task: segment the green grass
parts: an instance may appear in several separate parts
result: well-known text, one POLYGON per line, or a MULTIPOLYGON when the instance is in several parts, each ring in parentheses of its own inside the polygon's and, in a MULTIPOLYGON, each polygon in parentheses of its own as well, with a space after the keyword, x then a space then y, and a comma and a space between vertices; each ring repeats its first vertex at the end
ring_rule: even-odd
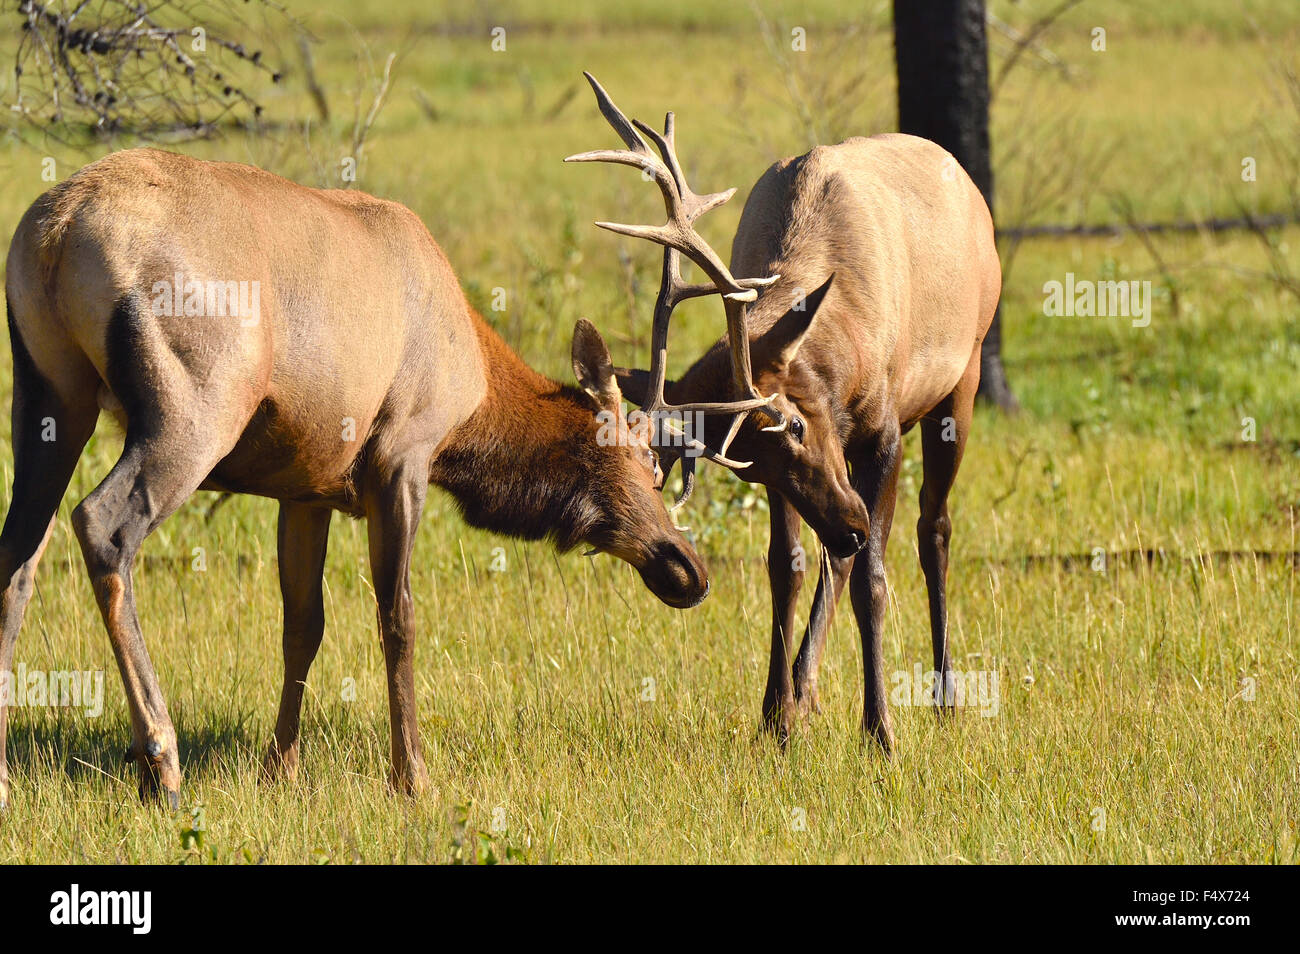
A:
MULTIPOLYGON (((944 727, 924 708, 894 707, 899 754, 888 764, 858 744, 862 654, 846 601, 829 639, 822 681, 823 711, 782 751, 756 731, 767 656, 766 514, 759 493, 710 468, 687 514, 714 575, 713 596, 688 614, 660 607, 628 568, 469 531, 442 494, 432 494, 414 556, 422 736, 436 791, 418 803, 387 794, 388 708, 361 525, 336 517, 327 572, 327 636, 306 699, 302 777, 294 785, 262 786, 257 770, 272 727, 281 667, 273 502, 238 497, 205 521, 212 496, 200 493, 146 543, 136 572, 141 621, 180 735, 185 808, 178 816, 140 808, 121 750, 130 735, 123 694, 66 513, 110 468, 121 441, 105 423, 76 474, 45 558, 16 658, 30 669, 105 669, 106 711, 98 720, 55 709, 15 710, 10 729, 11 811, 0 820, 0 861, 451 861, 481 854, 533 861, 1296 862, 1297 775, 1296 561, 1300 502, 1300 329, 1296 297, 1253 275, 1271 266, 1254 237, 1157 239, 1180 305, 1175 314, 1160 266, 1137 239, 1028 242, 1015 251, 1004 296, 1007 365, 1025 412, 1009 418, 981 410, 952 501, 955 529, 950 591, 957 668, 998 672, 1002 691, 995 718, 968 711, 944 727), (1065 275, 1152 279, 1160 297, 1148 329, 1124 319, 1044 317, 1041 286, 1065 275), (193 547, 205 548, 207 572, 190 570, 193 547), (1244 417, 1256 420, 1257 441, 1241 440, 1244 417), (489 570, 497 546, 506 552, 506 571, 489 570)), ((197 155, 250 160, 308 183, 330 184, 350 146, 354 88, 366 107, 387 52, 402 50, 393 88, 362 156, 360 188, 406 202, 427 222, 480 307, 504 286, 509 310, 486 313, 531 363, 566 375, 569 329, 585 313, 605 331, 621 363, 644 359, 657 256, 590 227, 591 219, 658 216, 654 191, 625 170, 563 166, 563 155, 611 143, 584 87, 562 104, 590 68, 629 112, 650 119, 674 107, 682 156, 700 188, 748 187, 774 157, 806 150, 814 137, 887 130, 894 120, 887 8, 822 2, 761 5, 777 36, 806 24, 811 52, 769 54, 753 12, 729 3, 568 4, 560 15, 537 3, 478 7, 449 30, 442 5, 316 4, 307 14, 335 121, 182 146, 197 155), (487 24, 508 27, 508 53, 490 51, 487 24), (788 73, 816 121, 812 130, 792 104, 788 73)), ((1251 3, 1251 18, 1211 2, 1178 3, 1084 3, 1043 39, 1078 69, 1071 81, 1026 64, 1013 71, 993 107, 1001 221, 1111 220, 1124 200, 1144 219, 1283 210, 1295 189, 1298 115, 1278 84, 1281 66, 1296 67, 1300 19, 1289 1, 1251 3), (1024 201, 1046 168, 1064 177, 1050 202, 1024 201), (1090 52, 1086 32, 1099 23, 1110 33, 1107 53, 1090 52), (1241 182, 1240 159, 1259 158, 1259 182, 1241 182)), ((926 601, 914 541, 920 448, 909 438, 890 557, 887 669, 929 661, 926 601)), ((1 150, 0 234, 42 190, 40 157, 53 154, 62 177, 93 156, 12 135, 1 150)), ((678 368, 722 329, 716 303, 683 307, 673 332, 678 368)), ((265 98, 271 119, 306 119, 311 110, 298 72, 265 98)), ((740 212, 739 198, 704 226, 723 251, 740 212)), ((1277 232, 1275 254, 1295 274, 1300 229, 1277 232)), ((1024 24, 1020 8, 995 3, 999 17, 1024 24)), ((9 361, 0 362, 0 396, 10 392, 9 361)), ((6 493, 13 458, 0 450, 6 493)))

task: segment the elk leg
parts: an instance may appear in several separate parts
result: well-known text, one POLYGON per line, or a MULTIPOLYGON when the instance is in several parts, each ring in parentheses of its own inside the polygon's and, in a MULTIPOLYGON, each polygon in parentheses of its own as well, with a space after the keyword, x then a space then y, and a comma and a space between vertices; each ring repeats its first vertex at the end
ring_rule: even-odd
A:
POLYGON ((845 584, 853 565, 854 557, 840 558, 834 557, 822 546, 819 574, 809 621, 794 664, 793 673, 795 698, 802 714, 821 712, 818 690, 818 673, 826 638, 845 584))
POLYGON ((917 525, 919 558, 926 582, 929 604, 934 670, 936 677, 936 713, 941 717, 952 712, 955 695, 947 626, 946 583, 951 526, 947 504, 947 498, 959 467, 970 426, 974 398, 978 385, 980 364, 978 350, 957 388, 920 423, 923 454, 923 481, 920 493, 920 515, 917 525))
POLYGON ((850 575, 850 594, 862 641, 864 679, 863 734, 874 738, 887 755, 892 751, 894 742, 892 723, 888 708, 883 665, 883 628, 888 596, 884 557, 894 512, 898 471, 901 454, 901 436, 896 428, 892 434, 882 435, 874 451, 866 459, 854 462, 853 475, 855 485, 868 509, 870 524, 867 546, 855 558, 850 575))
POLYGON ((415 635, 414 610, 409 581, 410 557, 428 486, 427 453, 422 458, 417 454, 387 473, 374 472, 369 479, 365 499, 371 565, 387 672, 391 727, 391 785, 399 792, 416 796, 428 788, 428 775, 419 743, 413 665, 415 635))
POLYGON ((139 766, 141 800, 165 797, 172 810, 179 806, 180 772, 176 734, 140 628, 133 591, 132 564, 145 538, 190 496, 225 452, 196 446, 194 434, 214 433, 212 422, 188 420, 176 425, 154 420, 141 429, 129 424, 123 453, 106 478, 73 510, 73 523, 124 684, 131 715, 133 738, 131 753, 139 766))
POLYGON ((306 678, 319 649, 324 631, 323 574, 332 510, 284 501, 280 505, 277 535, 279 576, 284 618, 283 636, 284 678, 274 738, 265 757, 263 768, 265 778, 295 777, 298 765, 300 718, 306 678))
POLYGON ((781 495, 769 489, 770 535, 768 554, 768 567, 773 615, 768 679, 763 702, 763 728, 774 733, 783 744, 788 739, 796 712, 791 662, 796 603, 805 572, 796 561, 801 519, 793 506, 781 495))
MULTIPOLYGON (((33 592, 36 569, 49 538, 54 518, 86 441, 94 429, 99 407, 67 407, 27 361, 20 341, 14 341, 14 383, 12 425, 14 467, 13 492, 0 537, 0 655, 0 673, 12 673, 15 648, 26 606, 33 592)), ((9 789, 6 754, 7 724, 7 698, 0 692, 0 811, 7 806, 9 789)))

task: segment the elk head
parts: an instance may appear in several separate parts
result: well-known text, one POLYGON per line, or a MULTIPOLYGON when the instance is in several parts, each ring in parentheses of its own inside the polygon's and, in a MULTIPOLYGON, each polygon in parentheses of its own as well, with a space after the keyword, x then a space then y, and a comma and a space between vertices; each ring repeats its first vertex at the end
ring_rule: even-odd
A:
POLYGON ((595 439, 585 442, 585 506, 591 513, 584 522, 583 541, 595 550, 608 553, 634 566, 647 587, 664 603, 677 608, 690 608, 702 602, 710 590, 705 566, 665 510, 660 492, 663 476, 647 429, 630 426, 622 411, 622 397, 608 349, 594 325, 581 318, 575 329, 572 351, 574 373, 594 412, 595 439))
POLYGON ((767 332, 751 340, 747 309, 779 276, 736 279, 692 225, 699 216, 731 199, 735 189, 700 197, 688 187, 675 151, 674 115, 667 113, 662 135, 638 120, 628 120, 590 74, 584 74, 595 92, 599 109, 629 149, 592 151, 569 157, 566 161, 604 161, 634 166, 653 176, 663 195, 668 221, 660 227, 597 222, 598 227, 664 245, 663 271, 652 326, 651 365, 649 371, 619 371, 625 393, 650 417, 655 445, 666 462, 665 473, 680 459, 683 470, 683 489, 672 510, 680 509, 693 491, 695 459, 702 456, 729 468, 748 481, 763 483, 786 496, 834 555, 849 556, 866 543, 869 522, 865 505, 850 485, 837 423, 828 398, 795 359, 833 279, 778 318, 767 332), (668 324, 674 307, 685 299, 712 294, 723 295, 728 335, 675 386, 665 380, 668 324), (668 421, 704 416, 704 435, 673 433, 668 421), (701 269, 710 281, 688 285, 681 276, 680 257, 683 253, 701 269), (641 135, 653 141, 660 155, 656 156, 641 135), (668 389, 678 403, 668 402, 668 389))

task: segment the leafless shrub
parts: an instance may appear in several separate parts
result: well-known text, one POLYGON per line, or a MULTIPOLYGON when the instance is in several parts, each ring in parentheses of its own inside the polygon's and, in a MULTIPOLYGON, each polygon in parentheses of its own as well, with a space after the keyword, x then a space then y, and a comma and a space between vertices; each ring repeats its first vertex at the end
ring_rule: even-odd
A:
MULTIPOLYGON (((309 116, 289 126, 293 135, 283 142, 299 157, 305 157, 310 165, 316 185, 328 188, 352 188, 363 174, 364 156, 376 121, 389 100, 401 63, 412 47, 408 44, 401 49, 386 54, 381 65, 376 59, 374 51, 358 36, 356 54, 356 78, 351 90, 352 114, 350 125, 341 121, 315 121, 309 116)), ((320 89, 317 106, 318 113, 323 109, 329 117, 338 112, 326 101, 324 89, 320 89)), ((277 167, 282 156, 266 160, 269 167, 277 167)))
MULTIPOLYGON (((751 0, 750 8, 772 71, 781 77, 786 102, 773 104, 794 119, 807 148, 836 142, 853 135, 868 135, 893 126, 893 102, 884 91, 893 73, 889 28, 876 26, 880 19, 864 16, 858 21, 839 25, 834 32, 819 30, 806 43, 815 45, 815 54, 796 49, 791 36, 771 21, 758 3, 751 0), (881 103, 888 104, 888 113, 866 117, 863 110, 881 103), (873 48, 882 54, 877 57, 866 53, 873 48)), ((791 142, 773 143, 757 142, 772 155, 789 155, 791 142)), ((741 124, 737 137, 755 142, 758 137, 751 124, 741 124)), ((737 76, 738 94, 743 96, 745 77, 737 76)))
POLYGON ((1010 42, 992 83, 991 93, 995 96, 1009 73, 1021 59, 1026 51, 1032 53, 1035 60, 1055 69, 1064 79, 1071 80, 1077 74, 1077 68, 1056 54, 1039 40, 1057 20, 1083 0, 1064 0, 1062 2, 1026 26, 1019 28, 1002 20, 990 13, 986 14, 988 25, 996 34, 1010 42))
MULTIPOLYGON (((1081 183, 1102 182, 1102 174, 1119 148, 1118 142, 1107 149, 1080 150, 1078 144, 1086 141, 1086 122, 1076 109, 1054 111, 1046 107, 1059 97, 1048 74, 1038 73, 1023 91, 1013 120, 1000 122, 995 145, 995 185, 998 195, 999 221, 1019 224, 1030 223, 1054 215, 1079 219, 1083 215, 1090 193, 1079 188, 1081 183)), ((1022 239, 1013 237, 1006 239, 1002 252, 1004 283, 1008 281, 1022 239)), ((1002 112, 1005 116, 1011 107, 1006 94, 1002 95, 1002 112)))
MULTIPOLYGON (((98 136, 130 135, 143 138, 183 138, 210 134, 221 122, 255 122, 263 110, 250 84, 258 73, 278 83, 283 72, 265 61, 262 50, 251 41, 256 31, 244 3, 222 0, 60 0, 12 0, 0 7, 5 20, 18 29, 9 106, 12 112, 59 141, 79 141, 98 136)), ((265 16, 299 27, 273 0, 256 0, 265 16)))

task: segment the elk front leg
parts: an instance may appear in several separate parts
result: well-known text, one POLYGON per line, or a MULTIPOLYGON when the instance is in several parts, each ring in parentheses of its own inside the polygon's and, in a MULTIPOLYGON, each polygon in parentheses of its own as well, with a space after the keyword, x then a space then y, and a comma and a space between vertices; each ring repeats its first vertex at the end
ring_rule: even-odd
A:
POLYGON ((823 545, 820 549, 821 554, 819 576, 809 620, 793 669, 795 699, 802 714, 821 712, 818 691, 818 673, 827 634, 833 620, 837 605, 854 562, 854 557, 840 558, 832 556, 823 545))
POLYGON ((413 603, 409 582, 411 553, 427 490, 428 454, 418 455, 388 473, 372 473, 365 499, 371 565, 387 671, 391 727, 391 785, 399 792, 417 796, 428 788, 428 777, 419 742, 413 667, 415 632, 413 603))
POLYGON ((875 739, 887 755, 893 750, 894 736, 885 687, 883 652, 883 633, 888 594, 884 557, 893 518, 901 444, 899 433, 896 429, 880 438, 873 453, 857 463, 853 470, 854 482, 871 516, 867 547, 856 556, 850 576, 850 594, 861 636, 864 672, 863 734, 875 739))
POLYGON ((796 712, 791 660, 796 604, 804 576, 803 561, 797 559, 796 548, 799 544, 800 517, 794 507, 779 494, 769 489, 770 532, 768 567, 773 612, 769 669, 763 704, 763 726, 784 743, 789 737, 796 712))
POLYGON ((947 500, 961 461, 971 421, 974 397, 978 386, 980 365, 978 349, 958 387, 920 423, 923 454, 923 480, 920 496, 920 515, 917 526, 919 558, 926 582, 929 604, 934 670, 936 674, 936 712, 940 717, 953 712, 956 689, 952 673, 947 621, 946 586, 951 528, 947 500))
POLYGON ((284 679, 274 738, 264 759, 263 770, 267 779, 294 778, 298 767, 300 718, 306 678, 319 649, 324 632, 323 574, 332 510, 287 502, 280 505, 277 537, 280 587, 282 596, 284 623, 283 633, 284 679))

